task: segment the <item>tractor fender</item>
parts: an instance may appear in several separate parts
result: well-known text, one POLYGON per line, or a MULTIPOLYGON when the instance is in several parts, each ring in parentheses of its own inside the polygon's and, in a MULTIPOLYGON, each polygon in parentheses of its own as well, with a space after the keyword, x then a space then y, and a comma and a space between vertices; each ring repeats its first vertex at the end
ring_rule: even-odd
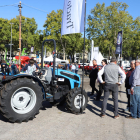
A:
POLYGON ((31 75, 25 74, 18 74, 16 75, 6 75, 6 79, 1 82, 3 84, 4 84, 11 81, 16 79, 19 78, 24 78, 24 77, 32 79, 40 84, 40 85, 44 90, 44 87, 40 79, 31 75))

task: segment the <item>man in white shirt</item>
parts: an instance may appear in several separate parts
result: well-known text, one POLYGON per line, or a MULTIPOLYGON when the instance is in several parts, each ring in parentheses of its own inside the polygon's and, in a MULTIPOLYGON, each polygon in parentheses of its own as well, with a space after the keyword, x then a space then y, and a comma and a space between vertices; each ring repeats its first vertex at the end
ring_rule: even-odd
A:
POLYGON ((75 66, 73 62, 71 69, 71 71, 75 73, 76 66, 75 66))
POLYGON ((114 118, 117 119, 119 118, 118 111, 118 85, 121 85, 125 80, 126 76, 124 72, 122 70, 117 64, 117 62, 116 58, 112 58, 111 61, 111 63, 102 68, 98 73, 98 78, 100 83, 105 84, 104 91, 104 97, 102 106, 101 115, 99 116, 104 117, 105 117, 105 113, 107 105, 107 101, 109 97, 110 93, 111 90, 112 92, 114 104, 114 118), (118 74, 122 75, 121 76, 121 80, 122 81, 118 82, 118 76, 119 76, 118 74), (102 77, 103 73, 105 76, 105 81, 103 81, 102 77))

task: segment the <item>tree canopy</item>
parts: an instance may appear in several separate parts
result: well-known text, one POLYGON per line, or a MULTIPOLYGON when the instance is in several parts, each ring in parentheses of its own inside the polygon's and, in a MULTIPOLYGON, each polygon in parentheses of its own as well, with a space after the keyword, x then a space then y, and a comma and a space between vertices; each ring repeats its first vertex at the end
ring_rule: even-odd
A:
POLYGON ((112 56, 115 55, 116 44, 117 42, 117 32, 123 30, 123 55, 126 56, 133 56, 137 55, 133 52, 131 51, 136 47, 135 45, 139 46, 138 49, 140 49, 140 45, 138 45, 138 41, 136 45, 135 39, 140 36, 138 34, 139 22, 139 18, 135 20, 133 20, 133 17, 126 11, 128 7, 129 6, 125 3, 119 2, 112 2, 110 6, 106 7, 105 8, 105 3, 102 4, 98 3, 96 5, 91 11, 91 13, 92 14, 88 15, 88 27, 87 29, 88 39, 92 39, 95 41, 95 45, 100 47, 100 49, 102 53, 112 55, 112 56))
MULTIPOLYGON (((37 51, 40 47, 39 45, 42 43, 43 39, 42 35, 42 31, 38 31, 37 29, 37 25, 34 18, 30 18, 22 16, 21 20, 22 25, 21 30, 21 35, 22 41, 21 39, 22 48, 25 47, 29 50, 31 46, 34 46, 37 51)), ((12 44, 14 44, 13 49, 13 50, 17 50, 17 49, 19 46, 19 16, 17 16, 17 17, 10 20, 5 19, 1 18, 0 19, 0 27, 2 27, 2 29, 0 29, 0 49, 3 50, 5 49, 5 44, 9 44, 11 41, 11 24, 9 23, 13 23, 12 26, 12 44)))
MULTIPOLYGON (((95 7, 91 9, 91 13, 88 15, 87 22, 88 26, 86 32, 87 33, 86 38, 86 49, 90 51, 90 44, 91 40, 94 40, 95 46, 99 46, 101 52, 105 55, 110 56, 110 55, 114 56, 115 54, 117 39, 117 35, 119 31, 123 30, 123 50, 122 55, 126 57, 129 56, 135 57, 140 56, 140 16, 135 19, 129 14, 127 10, 128 6, 126 3, 120 2, 112 2, 111 5, 106 7, 104 2, 103 4, 97 3, 95 7)), ((84 43, 83 35, 81 33, 73 34, 69 34, 61 36, 61 26, 63 10, 58 10, 55 12, 54 10, 46 16, 46 21, 44 18, 44 30, 37 30, 37 24, 34 18, 30 18, 22 16, 22 30, 21 34, 22 40, 21 45, 22 43, 22 48, 26 47, 29 52, 31 46, 35 46, 35 50, 41 50, 41 46, 44 39, 55 39, 57 47, 57 52, 63 54, 63 58, 65 59, 65 54, 70 55, 74 55, 74 53, 81 53, 83 49, 84 43)), ((11 27, 10 23, 12 23, 12 36, 13 50, 17 50, 19 43, 19 16, 10 20, 6 19, 0 18, 0 27, 3 27, 0 30, 0 50, 5 50, 5 44, 9 44, 11 41, 11 27)), ((53 44, 49 43, 44 45, 46 46, 48 52, 53 50, 53 44)))
POLYGON ((74 55, 75 52, 80 53, 78 52, 82 52, 83 44, 84 40, 82 38, 82 34, 80 33, 74 34, 70 34, 61 36, 61 29, 62 15, 63 11, 61 10, 57 10, 57 12, 53 11, 47 15, 47 20, 46 20, 44 25, 45 29, 45 36, 44 38, 50 39, 54 39, 56 40, 57 48, 58 51, 61 52, 63 51, 64 57, 65 59, 65 53, 67 53, 69 55, 74 55))

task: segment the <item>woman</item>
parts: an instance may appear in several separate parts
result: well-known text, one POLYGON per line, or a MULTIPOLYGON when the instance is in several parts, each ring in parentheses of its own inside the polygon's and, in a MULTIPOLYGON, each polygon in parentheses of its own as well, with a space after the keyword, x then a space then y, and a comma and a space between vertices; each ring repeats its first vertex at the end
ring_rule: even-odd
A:
MULTIPOLYGON (((99 92, 97 93, 96 100, 99 101, 101 97, 102 93, 104 89, 104 84, 100 83, 99 84, 99 92)), ((102 63, 103 67, 101 68, 104 68, 107 64, 107 60, 105 59, 103 59, 101 63, 102 63)), ((102 76, 103 82, 104 80, 104 73, 102 76)))

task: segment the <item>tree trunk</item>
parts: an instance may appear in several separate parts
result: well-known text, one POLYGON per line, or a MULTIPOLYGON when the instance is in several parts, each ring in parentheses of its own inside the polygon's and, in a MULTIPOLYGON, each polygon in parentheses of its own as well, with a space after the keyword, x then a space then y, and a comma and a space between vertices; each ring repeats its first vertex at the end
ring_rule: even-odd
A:
POLYGON ((108 58, 110 61, 110 45, 109 48, 109 58, 108 58))
POLYGON ((65 61, 65 53, 66 41, 65 43, 65 47, 62 41, 62 38, 60 37, 61 44, 63 48, 63 58, 65 61))

